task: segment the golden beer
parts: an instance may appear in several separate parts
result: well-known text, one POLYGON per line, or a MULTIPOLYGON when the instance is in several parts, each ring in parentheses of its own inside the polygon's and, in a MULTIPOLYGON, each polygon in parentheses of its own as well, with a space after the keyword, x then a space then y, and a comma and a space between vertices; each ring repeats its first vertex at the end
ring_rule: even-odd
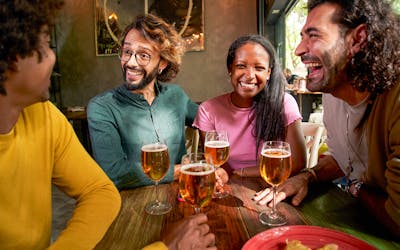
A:
POLYGON ((228 141, 208 141, 206 142, 205 143, 205 154, 209 157, 211 157, 212 161, 213 164, 218 167, 224 164, 228 159, 229 158, 230 146, 228 141))
POLYGON ((192 164, 182 165, 179 180, 179 191, 183 199, 191 205, 198 209, 205 206, 209 204, 212 199, 212 196, 214 191, 216 179, 215 176, 215 168, 211 165, 207 163, 190 163, 192 164))
POLYGON ((261 152, 260 166, 259 164, 260 169, 260 173, 263 179, 269 184, 273 186, 279 185, 283 182, 289 177, 291 170, 291 153, 283 149, 274 148, 270 149, 267 149, 261 152))
POLYGON ((144 173, 152 180, 157 181, 163 178, 166 174, 169 168, 169 160, 168 149, 166 145, 162 144, 155 143, 151 144, 144 145, 141 149, 142 168, 144 173))

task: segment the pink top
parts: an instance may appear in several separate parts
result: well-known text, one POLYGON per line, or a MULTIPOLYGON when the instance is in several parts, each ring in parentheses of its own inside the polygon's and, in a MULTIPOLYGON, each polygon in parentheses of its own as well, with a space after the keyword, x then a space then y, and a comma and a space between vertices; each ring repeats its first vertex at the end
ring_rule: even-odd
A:
MULTIPOLYGON (((224 130, 228 131, 228 134, 230 146, 230 153, 228 163, 232 169, 237 169, 256 166, 256 140, 253 135, 254 121, 254 110, 252 107, 246 108, 240 108, 232 104, 229 92, 223 95, 207 100, 200 105, 197 115, 194 121, 193 125, 202 131, 219 130, 224 130)), ((294 98, 289 94, 285 93, 284 98, 284 104, 287 126, 297 120, 302 118, 300 114, 298 105, 294 98)))

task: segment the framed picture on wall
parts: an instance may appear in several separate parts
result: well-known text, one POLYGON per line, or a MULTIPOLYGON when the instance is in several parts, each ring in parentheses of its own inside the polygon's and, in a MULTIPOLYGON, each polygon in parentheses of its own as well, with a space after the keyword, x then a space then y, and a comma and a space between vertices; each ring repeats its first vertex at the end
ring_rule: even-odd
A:
POLYGON ((116 55, 119 45, 119 38, 125 27, 134 20, 137 15, 145 13, 145 0, 95 0, 95 29, 96 55, 101 56, 116 55))
POLYGON ((96 56, 103 56, 116 55, 119 45, 119 39, 121 34, 126 26, 133 21, 136 16, 140 14, 149 13, 159 16, 169 23, 173 25, 184 40, 187 51, 199 51, 204 50, 204 0, 114 0, 95 0, 95 32, 96 56))
POLYGON ((145 9, 146 7, 146 13, 150 13, 159 16, 175 27, 184 40, 187 51, 199 51, 204 50, 204 0, 146 0, 145 9))

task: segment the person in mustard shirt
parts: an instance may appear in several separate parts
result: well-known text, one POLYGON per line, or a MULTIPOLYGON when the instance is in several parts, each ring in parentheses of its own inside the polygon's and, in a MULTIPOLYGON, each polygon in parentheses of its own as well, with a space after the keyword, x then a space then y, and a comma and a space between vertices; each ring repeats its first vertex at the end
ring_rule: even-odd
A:
POLYGON ((121 200, 118 191, 109 178, 83 148, 66 118, 49 100, 50 78, 55 61, 55 54, 49 46, 50 38, 49 31, 54 20, 55 12, 64 4, 60 1, 23 1, 0 1, 0 8, 0 133, 0 249, 93 249, 103 236, 119 212, 121 200), (50 245, 52 209, 51 204, 52 193, 51 189, 52 183, 71 197, 77 200, 76 209, 66 228, 61 233, 57 240, 50 245))

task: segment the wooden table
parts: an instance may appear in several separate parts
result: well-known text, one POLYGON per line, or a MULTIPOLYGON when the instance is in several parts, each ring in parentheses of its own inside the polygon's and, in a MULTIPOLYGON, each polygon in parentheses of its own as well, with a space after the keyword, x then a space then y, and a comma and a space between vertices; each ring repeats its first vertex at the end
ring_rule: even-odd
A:
MULTIPOLYGON (((386 237, 381 230, 377 229, 374 221, 362 219, 362 216, 366 216, 355 200, 332 185, 312 188, 316 191, 310 194, 301 207, 296 208, 284 202, 278 203, 278 210, 286 215, 288 219, 288 225, 299 225, 306 224, 323 226, 346 232, 366 241, 380 249, 400 249, 400 242, 386 237)), ((144 211, 145 204, 155 198, 154 186, 144 187, 131 190, 121 191, 122 205, 120 213, 101 242, 97 245, 96 249, 140 249, 144 246, 160 239, 160 233, 165 226, 194 213, 193 208, 183 202, 177 201, 177 182, 169 184, 160 185, 160 194, 171 202, 173 208, 170 213, 160 216, 147 215, 144 211)), ((258 219, 258 213, 267 207, 256 205, 251 199, 256 191, 260 190, 266 186, 265 182, 260 178, 241 178, 234 176, 230 181, 229 190, 231 195, 225 199, 214 200, 204 210, 208 217, 211 230, 216 236, 216 246, 220 249, 234 250, 242 247, 246 241, 258 233, 270 228, 261 224, 258 219)))

